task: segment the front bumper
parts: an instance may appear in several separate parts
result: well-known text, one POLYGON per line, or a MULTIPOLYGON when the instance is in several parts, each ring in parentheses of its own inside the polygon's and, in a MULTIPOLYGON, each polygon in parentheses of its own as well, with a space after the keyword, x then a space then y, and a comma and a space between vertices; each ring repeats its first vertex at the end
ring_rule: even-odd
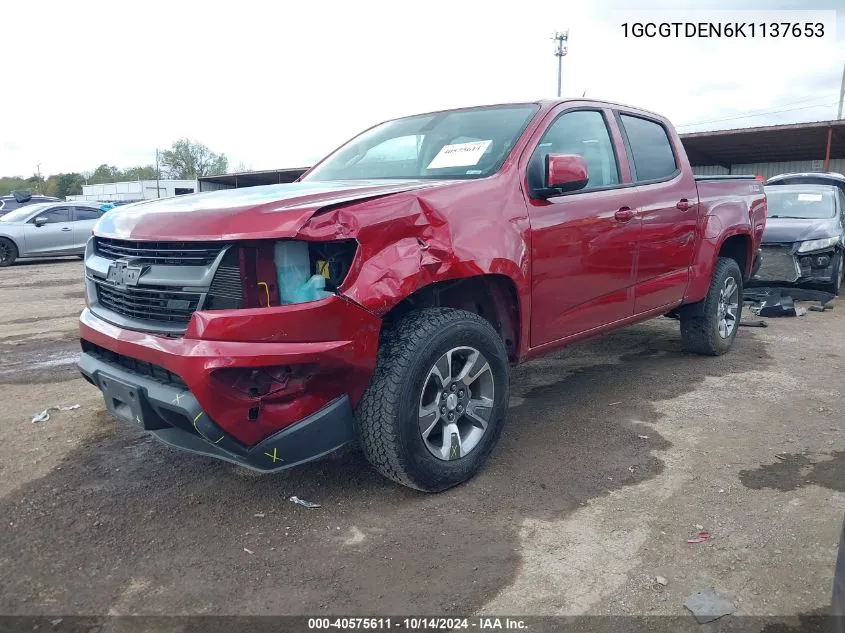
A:
POLYGON ((752 277, 752 281, 802 284, 809 283, 831 283, 835 281, 836 275, 834 265, 838 252, 832 248, 822 251, 807 253, 801 253, 797 251, 798 244, 787 244, 764 244, 761 249, 760 262, 757 270, 752 277))
POLYGON ((270 308, 195 313, 184 337, 177 338, 124 329, 107 322, 86 309, 79 318, 83 352, 79 367, 84 376, 104 393, 108 409, 117 417, 140 424, 165 442, 263 470, 275 470, 316 458, 352 439, 351 410, 364 391, 375 366, 381 319, 342 297, 336 296, 307 304, 270 308), (268 392, 246 389, 255 375, 270 373, 292 377, 278 380, 268 392), (278 456, 287 454, 282 465, 278 456))
POLYGON ((81 373, 103 393, 107 408, 113 416, 149 431, 159 440, 174 447, 237 464, 263 472, 274 472, 316 459, 331 452, 353 440, 352 410, 348 398, 345 394, 332 401, 319 411, 249 447, 242 444, 216 424, 203 409, 190 391, 176 384, 162 382, 107 362, 89 353, 83 353, 79 365, 81 373))

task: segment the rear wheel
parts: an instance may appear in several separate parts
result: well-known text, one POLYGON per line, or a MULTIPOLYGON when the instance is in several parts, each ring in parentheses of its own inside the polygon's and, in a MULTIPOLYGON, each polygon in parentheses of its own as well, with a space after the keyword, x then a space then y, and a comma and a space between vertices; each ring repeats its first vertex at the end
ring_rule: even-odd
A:
POLYGON ((502 339, 489 322, 475 314, 456 309, 438 308, 411 313, 387 328, 383 334, 374 375, 356 410, 356 426, 365 456, 383 475, 406 486, 429 492, 441 491, 468 480, 483 466, 501 434, 508 401, 508 358, 502 339))
POLYGON ((18 251, 16 245, 10 240, 6 238, 0 238, 0 267, 9 266, 14 263, 18 256, 18 251))
POLYGON ((741 317, 743 286, 742 274, 735 260, 720 257, 715 268, 708 293, 703 303, 701 316, 689 316, 682 312, 681 321, 681 332, 684 345, 691 352, 706 355, 720 355, 726 353, 732 345, 737 333, 741 317))

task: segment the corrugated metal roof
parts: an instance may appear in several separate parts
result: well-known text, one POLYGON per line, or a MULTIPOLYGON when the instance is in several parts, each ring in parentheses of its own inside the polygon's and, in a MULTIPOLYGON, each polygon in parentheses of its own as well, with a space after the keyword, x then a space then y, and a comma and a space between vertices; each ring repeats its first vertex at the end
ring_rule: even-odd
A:
POLYGON ((733 129, 679 134, 693 166, 720 165, 727 167, 732 164, 816 160, 824 159, 827 145, 828 130, 832 130, 831 158, 845 158, 845 120, 839 120, 733 129))
POLYGON ((293 182, 309 168, 304 167, 299 168, 289 168, 270 170, 266 170, 247 172, 236 172, 212 176, 207 176, 199 178, 200 186, 203 183, 212 183, 232 187, 258 186, 261 185, 285 183, 293 182))

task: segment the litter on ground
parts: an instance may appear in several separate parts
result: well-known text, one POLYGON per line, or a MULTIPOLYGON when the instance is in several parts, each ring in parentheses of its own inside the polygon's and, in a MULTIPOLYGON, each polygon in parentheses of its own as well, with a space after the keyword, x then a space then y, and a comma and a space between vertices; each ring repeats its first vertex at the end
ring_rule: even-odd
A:
POLYGON ((315 503, 305 500, 301 499, 296 496, 293 496, 288 500, 309 509, 318 508, 320 507, 320 504, 315 503))
POLYGON ((696 544, 703 543, 709 541, 711 537, 708 531, 700 531, 696 537, 687 540, 687 543, 692 544, 696 544))
POLYGON ((698 623, 702 624, 713 621, 727 615, 732 614, 735 610, 735 606, 729 601, 718 595, 712 587, 704 587, 685 599, 684 606, 693 613, 698 623))
POLYGON ((47 422, 50 418, 50 412, 59 411, 71 411, 80 408, 80 404, 73 404, 75 405, 61 406, 56 406, 50 407, 32 417, 31 423, 36 423, 47 422))

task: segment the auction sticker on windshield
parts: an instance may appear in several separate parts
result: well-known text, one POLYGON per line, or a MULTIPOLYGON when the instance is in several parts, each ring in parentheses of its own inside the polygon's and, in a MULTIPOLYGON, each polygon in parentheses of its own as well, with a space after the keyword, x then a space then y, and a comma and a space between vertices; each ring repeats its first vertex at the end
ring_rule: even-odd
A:
POLYGON ((798 201, 815 202, 819 202, 823 200, 822 194, 810 194, 802 193, 798 195, 798 201))
POLYGON ((429 164, 427 169, 435 169, 442 168, 472 166, 476 165, 493 140, 485 140, 473 142, 445 145, 429 164))

